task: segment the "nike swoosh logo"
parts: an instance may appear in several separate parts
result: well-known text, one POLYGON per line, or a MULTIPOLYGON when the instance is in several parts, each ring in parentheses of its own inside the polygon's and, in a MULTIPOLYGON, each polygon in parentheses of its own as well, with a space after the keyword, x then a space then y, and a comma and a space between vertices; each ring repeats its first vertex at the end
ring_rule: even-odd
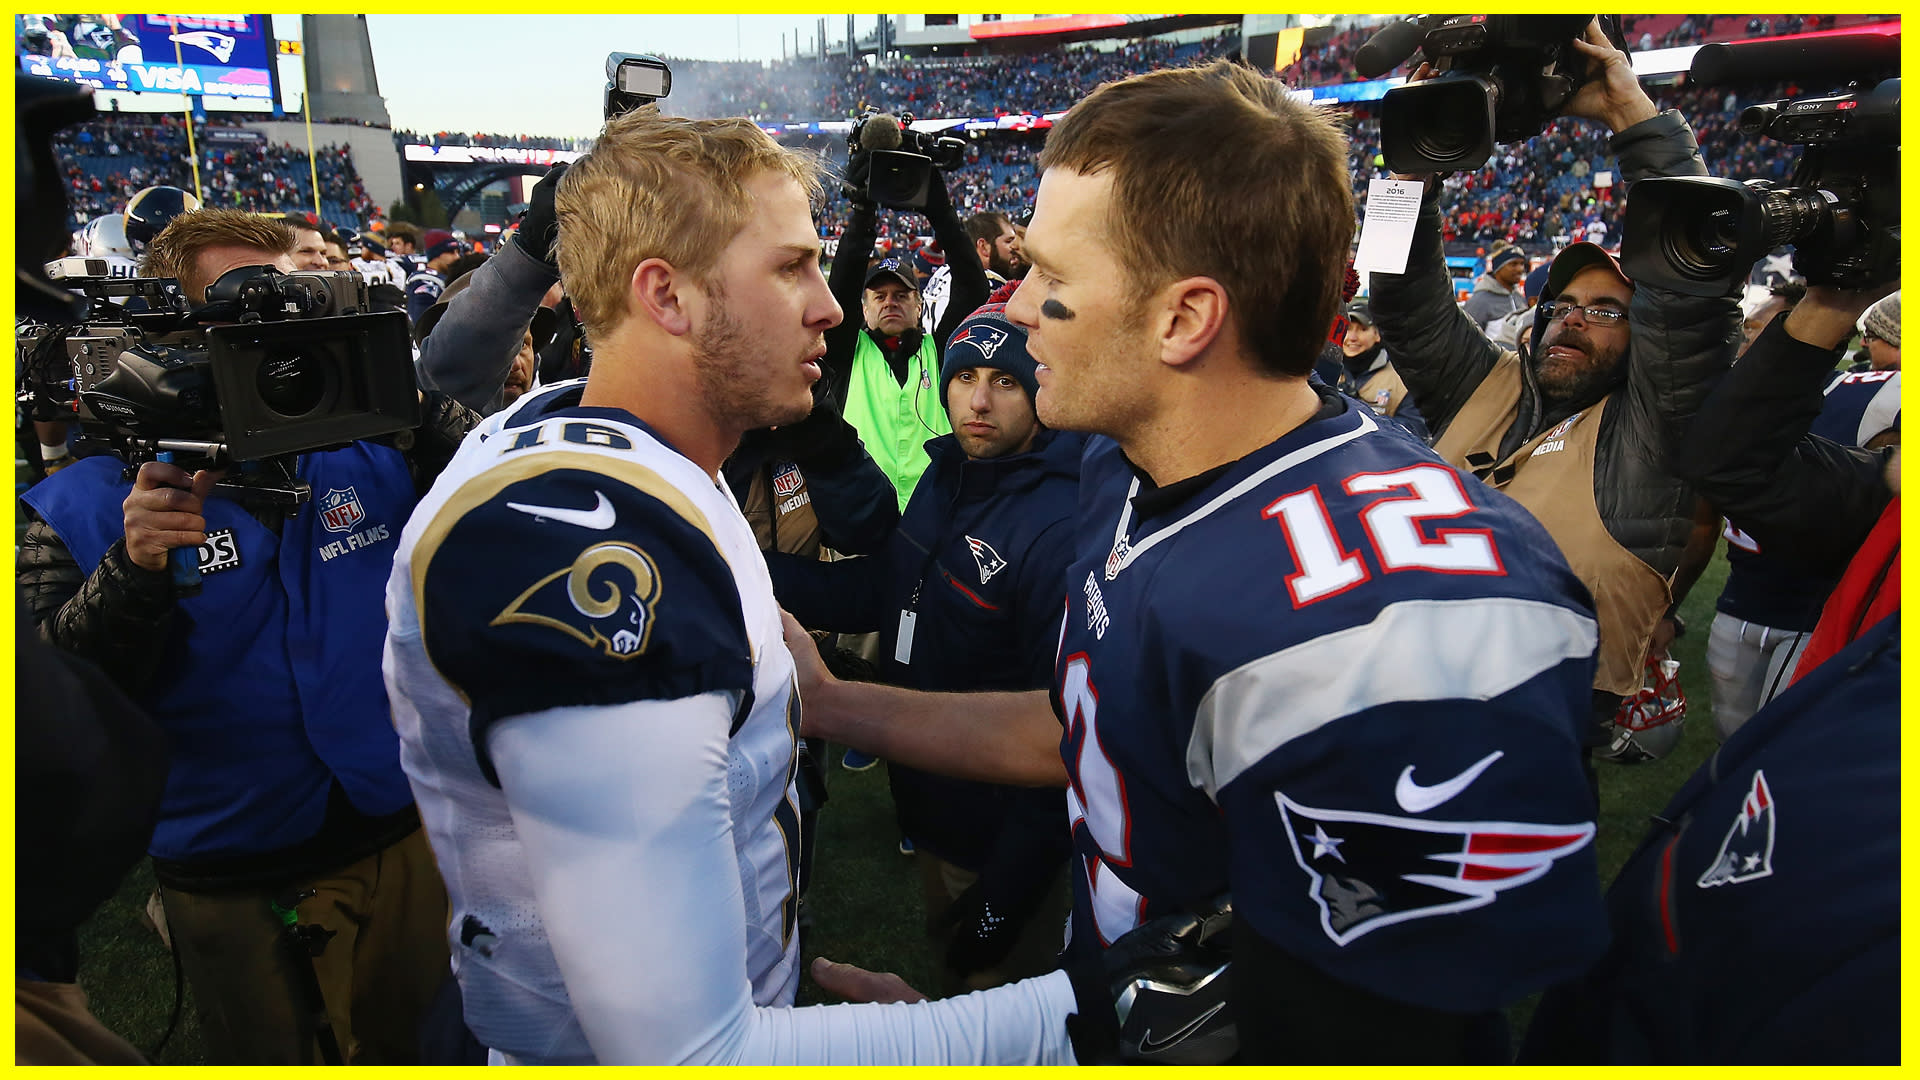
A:
POLYGON ((1488 768, 1503 756, 1504 751, 1494 751, 1451 779, 1431 786, 1420 785, 1413 780, 1414 765, 1407 766, 1399 776, 1394 792, 1396 801, 1403 810, 1410 813, 1421 813, 1434 808, 1455 797, 1468 787, 1488 768))
POLYGON ((597 506, 589 510, 543 506, 510 502, 505 504, 511 509, 538 517, 597 531, 603 531, 612 527, 616 520, 616 511, 606 495, 596 490, 597 506))
POLYGON ((1165 1039, 1155 1040, 1150 1029, 1143 1032, 1139 1049, 1143 1054, 1154 1053, 1168 1048, 1180 1042, 1207 1022, 1224 1007, 1224 1002, 1219 1002, 1195 1019, 1178 1029, 1165 1039))

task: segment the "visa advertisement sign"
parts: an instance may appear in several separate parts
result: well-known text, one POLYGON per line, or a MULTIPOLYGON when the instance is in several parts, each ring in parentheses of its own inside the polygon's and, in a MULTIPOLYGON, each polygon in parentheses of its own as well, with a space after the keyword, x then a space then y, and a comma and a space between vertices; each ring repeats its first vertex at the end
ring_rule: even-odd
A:
POLYGON ((86 83, 102 90, 207 95, 270 100, 272 43, 266 15, 23 15, 17 17, 16 48, 21 73, 86 83))

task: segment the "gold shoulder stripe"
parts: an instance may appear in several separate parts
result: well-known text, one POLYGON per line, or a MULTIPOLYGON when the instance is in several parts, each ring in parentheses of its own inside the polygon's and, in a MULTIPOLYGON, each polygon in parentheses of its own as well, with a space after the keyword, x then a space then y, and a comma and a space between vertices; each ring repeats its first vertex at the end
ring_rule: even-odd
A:
POLYGON ((420 535, 412 553, 411 578, 416 610, 424 620, 424 587, 427 570, 437 550, 457 523, 468 513, 493 499, 511 484, 554 470, 571 468, 608 477, 655 498, 705 535, 724 562, 726 557, 704 512, 683 492, 653 470, 633 461, 607 455, 556 450, 506 462, 470 479, 449 497, 420 535))

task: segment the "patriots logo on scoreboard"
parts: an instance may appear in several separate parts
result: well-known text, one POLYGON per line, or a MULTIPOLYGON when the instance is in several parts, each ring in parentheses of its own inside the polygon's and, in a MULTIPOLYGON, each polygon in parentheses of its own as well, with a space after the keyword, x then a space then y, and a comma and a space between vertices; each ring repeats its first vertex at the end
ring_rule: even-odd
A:
POLYGON ((654 612, 661 593, 661 579, 657 564, 645 551, 625 542, 601 542, 585 548, 568 566, 545 575, 520 594, 488 624, 492 626, 524 623, 556 629, 614 659, 630 659, 646 652, 654 622, 654 612))
POLYGON ((1499 892, 1536 880, 1549 872, 1554 862, 1590 844, 1596 829, 1592 822, 1564 825, 1505 822, 1435 821, 1355 811, 1314 808, 1275 793, 1296 862, 1309 877, 1308 897, 1320 908, 1322 929, 1341 947, 1374 930, 1410 920, 1466 911, 1493 903, 1499 892))
POLYGON ((981 584, 985 584, 1009 564, 989 543, 967 535, 965 539, 974 558, 979 572, 981 584))
POLYGON ((783 499, 796 493, 802 485, 803 477, 795 464, 789 462, 778 464, 773 477, 773 486, 775 497, 783 499))
POLYGON ((323 526, 328 532, 339 533, 351 532, 367 516, 354 488, 350 486, 344 489, 330 489, 319 499, 318 508, 323 526))
POLYGON ((193 31, 195 32, 168 34, 169 40, 188 45, 192 45, 212 54, 223 64, 229 62, 237 41, 234 37, 209 31, 193 31))
POLYGON ((1713 861, 1697 882, 1698 887, 1705 888, 1754 880, 1772 875, 1771 858, 1775 837, 1776 822, 1774 801, 1762 770, 1756 770, 1748 792, 1713 861))
POLYGON ((997 351, 1008 339, 1007 332, 984 323, 976 322, 966 327, 964 331, 948 344, 948 354, 961 345, 968 345, 978 352, 983 361, 991 361, 997 351))

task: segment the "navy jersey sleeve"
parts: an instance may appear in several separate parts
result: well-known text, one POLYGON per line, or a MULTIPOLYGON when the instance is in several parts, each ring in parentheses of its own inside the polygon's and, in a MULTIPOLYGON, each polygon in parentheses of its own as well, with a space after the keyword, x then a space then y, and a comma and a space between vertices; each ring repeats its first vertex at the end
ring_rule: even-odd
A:
POLYGON ((612 476, 603 458, 594 468, 546 467, 531 458, 526 469, 494 469, 472 480, 448 501, 420 537, 413 555, 413 584, 426 654, 438 671, 471 703, 473 739, 484 763, 485 730, 500 718, 554 708, 675 699, 710 691, 744 691, 751 687, 753 659, 733 573, 716 546, 706 518, 687 497, 646 468, 628 464, 612 476))
POLYGON ((1591 621, 1559 605, 1495 597, 1454 605, 1425 602, 1389 606, 1370 624, 1304 643, 1232 672, 1216 684, 1199 711, 1188 763, 1191 778, 1213 795, 1227 822, 1230 876, 1237 914, 1274 946, 1344 981, 1393 1000, 1451 1013, 1491 1010, 1586 969, 1607 940, 1594 853, 1595 811, 1579 760, 1579 725, 1589 697, 1591 621))

